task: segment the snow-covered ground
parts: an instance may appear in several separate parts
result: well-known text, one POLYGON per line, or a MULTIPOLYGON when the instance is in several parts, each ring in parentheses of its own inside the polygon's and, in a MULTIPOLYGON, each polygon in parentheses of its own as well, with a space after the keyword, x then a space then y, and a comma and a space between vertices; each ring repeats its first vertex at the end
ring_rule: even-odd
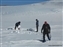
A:
MULTIPOLYGON (((43 47, 41 46, 46 47, 51 47, 49 46, 53 47, 54 44, 56 47, 58 46, 61 47, 62 45, 62 35, 61 30, 57 31, 55 31, 55 30, 51 32, 51 38, 52 36, 51 41, 48 41, 47 36, 46 39, 47 41, 45 43, 38 41, 41 40, 42 40, 42 34, 39 32, 36 33, 35 31, 31 31, 21 30, 20 33, 15 33, 17 32, 12 33, 12 30, 7 31, 9 30, 3 30, 2 37, 2 44, 3 42, 2 47, 43 47), (57 34, 57 35, 56 36, 56 34, 57 34)), ((39 29, 39 31, 40 31, 40 30, 39 29)))
POLYGON ((0 15, 2 15, 2 17, 0 19, 1 19, 2 18, 2 21, 1 20, 0 21, 1 22, 0 25, 0 47, 62 47, 63 43, 63 42, 62 38, 63 40, 62 35, 63 34, 62 30, 63 32, 62 27, 62 12, 63 14, 62 9, 62 1, 61 3, 59 2, 45 2, 43 3, 39 3, 26 5, 16 6, 0 6, 0 15), (51 41, 48 41, 47 36, 46 39, 47 41, 45 43, 38 41, 41 40, 42 40, 42 35, 40 31, 43 23, 44 23, 45 20, 48 21, 49 25, 50 23, 51 29, 51 41), (14 31, 12 30, 6 30, 9 28, 14 28, 14 24, 18 21, 21 21, 21 28, 20 33, 15 33, 17 32, 11 33, 14 31), (35 31, 35 20, 36 18, 39 19, 39 32, 31 31, 26 31, 26 29, 33 28, 35 31), (1 28, 2 27, 2 31, 1 28), (1 25, 2 24, 2 26, 1 25))

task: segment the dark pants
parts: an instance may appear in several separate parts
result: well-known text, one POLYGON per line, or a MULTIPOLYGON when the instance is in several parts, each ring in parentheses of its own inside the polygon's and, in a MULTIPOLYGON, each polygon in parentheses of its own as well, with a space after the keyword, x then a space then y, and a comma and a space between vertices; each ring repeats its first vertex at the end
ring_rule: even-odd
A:
POLYGON ((38 26, 36 26, 36 32, 38 32, 38 26))
POLYGON ((50 40, 49 33, 43 33, 43 39, 45 42, 45 35, 47 35, 48 40, 50 40))
POLYGON ((17 27, 19 27, 15 25, 15 31, 17 27))

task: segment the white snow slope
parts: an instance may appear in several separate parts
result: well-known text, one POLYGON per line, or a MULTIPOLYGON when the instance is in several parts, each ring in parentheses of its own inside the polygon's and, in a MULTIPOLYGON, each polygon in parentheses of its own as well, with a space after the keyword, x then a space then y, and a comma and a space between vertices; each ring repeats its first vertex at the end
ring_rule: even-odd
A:
POLYGON ((0 24, 0 47, 62 47, 63 43, 62 36, 63 32, 62 31, 62 15, 63 11, 62 10, 62 2, 45 2, 43 3, 39 3, 26 5, 16 6, 0 6, 0 18, 1 16, 0 20, 1 18, 0 22, 3 22, 1 23, 0 24), (42 25, 46 19, 47 22, 48 20, 49 25, 50 23, 51 29, 51 41, 48 41, 47 36, 46 39, 47 40, 45 43, 38 41, 43 39, 42 36, 42 35, 40 31, 42 26, 42 25), (14 24, 18 21, 21 21, 21 28, 20 33, 15 33, 17 32, 11 33, 13 30, 7 30, 7 28, 14 28, 14 24), (36 18, 39 19, 39 32, 35 33, 37 32, 31 31, 26 31, 26 29, 31 28, 33 28, 35 31, 35 20, 36 18), (2 27, 2 31, 1 29, 2 27))

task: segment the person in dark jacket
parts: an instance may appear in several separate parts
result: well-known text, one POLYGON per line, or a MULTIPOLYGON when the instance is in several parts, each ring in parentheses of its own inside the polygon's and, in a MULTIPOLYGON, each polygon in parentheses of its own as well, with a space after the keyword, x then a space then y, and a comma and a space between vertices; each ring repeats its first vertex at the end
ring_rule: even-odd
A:
POLYGON ((18 30, 20 30, 20 24, 21 22, 20 21, 16 23, 15 26, 15 31, 18 27, 18 30))
POLYGON ((36 18, 36 32, 38 32, 39 22, 38 18, 37 20, 36 18))
POLYGON ((45 40, 45 35, 47 35, 49 41, 50 39, 50 35, 49 37, 50 29, 50 25, 46 22, 48 21, 45 21, 42 27, 41 32, 42 33, 43 33, 43 43, 45 40), (42 31, 43 29, 43 32, 42 31))

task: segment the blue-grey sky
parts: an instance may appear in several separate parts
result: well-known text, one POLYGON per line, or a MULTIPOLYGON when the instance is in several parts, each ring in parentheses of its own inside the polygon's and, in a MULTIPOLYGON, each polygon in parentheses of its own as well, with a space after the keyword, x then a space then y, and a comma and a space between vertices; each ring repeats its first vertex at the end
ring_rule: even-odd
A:
POLYGON ((0 5, 22 5, 35 3, 47 1, 50 1, 48 0, 0 0, 0 5))

